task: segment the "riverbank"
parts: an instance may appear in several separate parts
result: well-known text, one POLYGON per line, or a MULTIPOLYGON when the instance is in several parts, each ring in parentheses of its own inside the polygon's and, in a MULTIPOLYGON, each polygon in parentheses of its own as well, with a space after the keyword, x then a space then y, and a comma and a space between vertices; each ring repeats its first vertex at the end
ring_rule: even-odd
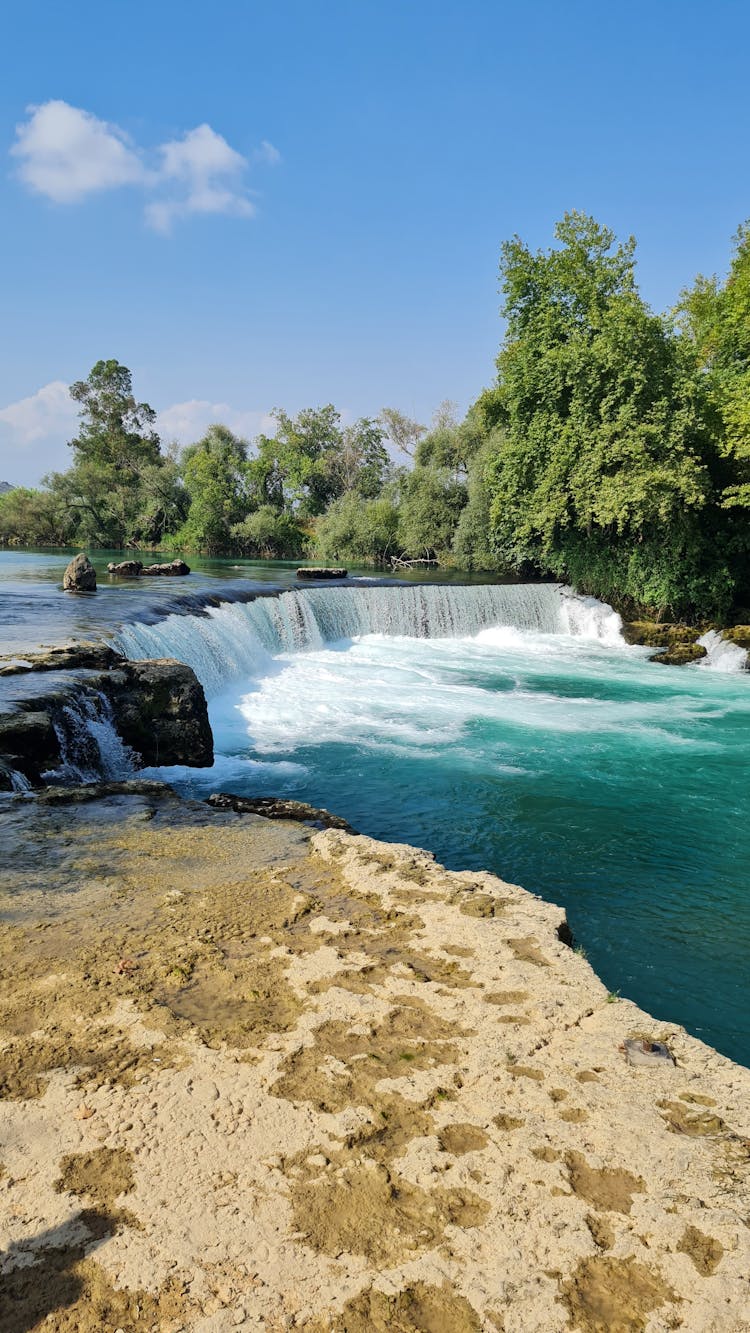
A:
POLYGON ((92 789, 3 798, 0 837, 6 866, 0 1004, 6 1075, 1 1110, 3 1329, 213 1331, 242 1327, 322 1330, 504 1330, 509 1333, 628 1329, 747 1330, 746 1277, 750 1255, 746 1221, 750 1072, 605 991, 586 962, 568 946, 563 912, 485 873, 447 873, 426 853, 334 830, 320 831, 180 800, 159 785, 137 784, 91 801, 92 789), (621 1047, 632 1036, 663 1041, 676 1060, 629 1066, 621 1047))

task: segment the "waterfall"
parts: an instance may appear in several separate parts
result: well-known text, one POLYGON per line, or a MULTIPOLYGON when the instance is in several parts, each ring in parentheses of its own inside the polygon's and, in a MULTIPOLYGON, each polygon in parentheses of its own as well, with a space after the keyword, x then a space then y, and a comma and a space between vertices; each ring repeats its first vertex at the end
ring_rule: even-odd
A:
POLYGON ((575 637, 593 638, 611 646, 622 645, 622 618, 613 608, 593 597, 576 594, 572 589, 562 587, 560 591, 561 601, 561 611, 565 632, 575 637))
POLYGON ((488 627, 507 626, 528 632, 571 635, 620 644, 620 620, 611 607, 554 584, 420 585, 416 584, 315 588, 286 591, 274 596, 260 596, 249 602, 222 603, 191 615, 171 614, 155 624, 134 623, 120 630, 113 644, 130 659, 173 657, 192 666, 208 693, 216 694, 230 679, 264 674, 274 656, 371 634, 423 638, 472 637, 488 627))
POLYGON ((719 631, 711 630, 698 638, 697 642, 707 649, 707 657, 700 662, 699 666, 716 670, 726 673, 732 673, 748 669, 749 656, 747 650, 723 638, 719 631))
POLYGON ((47 771, 42 775, 45 781, 53 784, 97 782, 103 779, 120 780, 132 773, 135 767, 131 750, 124 744, 115 730, 110 702, 102 692, 90 690, 76 694, 54 712, 53 723, 60 747, 61 763, 57 769, 47 771))

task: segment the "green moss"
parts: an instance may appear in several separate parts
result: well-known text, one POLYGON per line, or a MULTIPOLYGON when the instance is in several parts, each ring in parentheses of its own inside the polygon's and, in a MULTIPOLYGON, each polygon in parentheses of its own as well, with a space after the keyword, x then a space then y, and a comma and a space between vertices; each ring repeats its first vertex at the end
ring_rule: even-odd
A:
POLYGON ((695 628, 681 624, 669 623, 659 623, 651 621, 631 621, 623 624, 623 636, 628 643, 657 648, 671 648, 677 645, 690 645, 694 643, 697 633, 695 628))
POLYGON ((723 637, 727 640, 743 648, 750 650, 750 624, 739 624, 723 631, 723 637))

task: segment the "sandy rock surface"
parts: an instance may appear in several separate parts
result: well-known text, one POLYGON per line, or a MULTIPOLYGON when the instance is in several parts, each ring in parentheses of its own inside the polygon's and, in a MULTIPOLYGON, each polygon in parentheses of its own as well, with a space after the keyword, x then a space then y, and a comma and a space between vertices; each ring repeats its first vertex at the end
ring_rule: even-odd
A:
POLYGON ((733 1333, 750 1330, 750 1074, 676 1028, 608 995, 585 961, 568 946, 562 911, 486 874, 448 873, 424 853, 333 830, 319 832, 145 792, 78 804, 5 798, 0 809, 0 854, 6 867, 0 904, 0 1324, 4 1332, 123 1330, 209 1333, 242 1328, 443 1333, 668 1330, 733 1333), (677 1062, 631 1068, 620 1048, 626 1038, 640 1036, 666 1042, 677 1062))

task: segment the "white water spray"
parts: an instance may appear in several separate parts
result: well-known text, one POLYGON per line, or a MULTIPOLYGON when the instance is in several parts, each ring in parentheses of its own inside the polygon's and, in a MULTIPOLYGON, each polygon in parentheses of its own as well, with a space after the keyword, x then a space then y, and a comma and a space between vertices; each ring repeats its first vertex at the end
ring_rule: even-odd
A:
POLYGON ((408 638, 470 638, 491 627, 508 627, 525 632, 588 638, 611 644, 622 644, 619 616, 607 605, 554 584, 489 585, 424 585, 315 588, 288 591, 272 597, 259 597, 248 603, 224 603, 198 616, 172 614, 154 625, 134 624, 121 629, 114 644, 129 658, 175 657, 193 667, 208 693, 215 694, 232 679, 260 676, 268 671, 272 659, 280 654, 319 649, 328 644, 375 634, 408 638))
POLYGON ((52 718, 60 746, 61 762, 57 769, 48 771, 42 775, 45 781, 55 783, 87 783, 103 780, 122 780, 134 772, 133 753, 123 742, 115 729, 110 701, 101 692, 75 694, 52 718))
POLYGON ((748 666, 748 651, 726 639, 717 631, 711 630, 697 639, 698 644, 706 648, 707 656, 698 665, 703 668, 708 668, 727 673, 733 673, 746 670, 748 666))

